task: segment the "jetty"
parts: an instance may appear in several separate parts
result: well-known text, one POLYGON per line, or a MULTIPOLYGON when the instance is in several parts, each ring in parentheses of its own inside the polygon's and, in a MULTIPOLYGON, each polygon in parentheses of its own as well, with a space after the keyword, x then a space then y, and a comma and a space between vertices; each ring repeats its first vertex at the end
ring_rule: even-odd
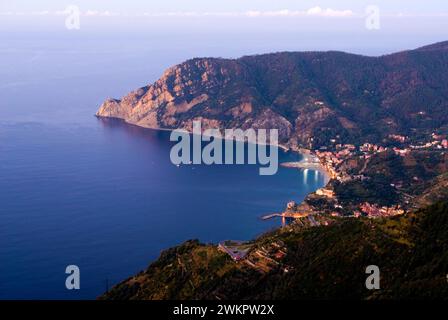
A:
POLYGON ((260 218, 263 220, 268 220, 273 218, 280 217, 282 220, 282 226, 285 226, 286 224, 286 220, 287 218, 294 219, 298 219, 302 218, 307 217, 311 214, 310 213, 300 212, 284 212, 282 213, 273 213, 265 215, 260 218))
POLYGON ((309 213, 291 212, 285 212, 281 213, 273 213, 265 215, 260 218, 263 220, 268 220, 276 217, 287 218, 292 218, 296 219, 306 217, 310 214, 309 213))

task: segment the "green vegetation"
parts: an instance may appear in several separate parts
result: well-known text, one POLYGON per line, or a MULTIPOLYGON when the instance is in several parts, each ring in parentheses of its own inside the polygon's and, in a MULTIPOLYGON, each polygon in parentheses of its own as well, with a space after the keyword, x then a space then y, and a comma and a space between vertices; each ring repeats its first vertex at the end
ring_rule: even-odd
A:
POLYGON ((398 202, 398 195, 388 182, 377 180, 373 180, 363 181, 355 180, 345 183, 341 183, 335 182, 334 189, 337 196, 341 203, 354 203, 358 204, 364 202, 369 202, 387 206, 394 204, 398 202))
POLYGON ((423 210, 403 216, 385 219, 364 219, 344 218, 336 219, 328 226, 301 228, 294 224, 261 237, 254 242, 253 252, 272 244, 281 243, 287 253, 279 265, 266 273, 262 273, 242 262, 236 263, 214 246, 201 244, 197 241, 190 241, 178 247, 165 251, 158 260, 145 271, 119 284, 101 298, 106 299, 308 299, 387 299, 442 298, 448 297, 448 287, 446 277, 448 266, 448 202, 440 202, 423 210), (372 264, 381 267, 381 291, 370 291, 365 288, 365 267, 372 264), (284 266, 288 266, 289 272, 284 272, 284 266))
POLYGON ((446 187, 448 183, 448 153, 442 151, 422 150, 413 150, 404 156, 399 156, 391 150, 384 152, 372 154, 366 166, 366 160, 351 161, 351 157, 340 166, 339 170, 354 174, 362 174, 365 178, 361 180, 352 180, 347 182, 331 181, 330 184, 334 189, 338 199, 345 205, 355 205, 365 202, 375 203, 384 206, 391 206, 396 204, 407 205, 403 202, 411 198, 418 198, 410 203, 417 207, 421 207, 429 205, 439 200, 446 198, 447 194, 446 187))

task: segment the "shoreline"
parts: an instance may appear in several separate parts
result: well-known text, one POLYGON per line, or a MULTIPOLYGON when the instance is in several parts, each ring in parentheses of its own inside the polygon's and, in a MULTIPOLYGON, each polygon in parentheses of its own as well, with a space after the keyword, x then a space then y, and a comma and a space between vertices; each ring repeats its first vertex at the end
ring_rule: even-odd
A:
MULTIPOLYGON (((310 156, 318 160, 318 169, 308 168, 297 168, 300 169, 310 169, 319 171, 320 173, 324 175, 324 180, 326 181, 324 187, 326 186, 331 179, 331 174, 326 168, 320 161, 317 156, 312 150, 303 148, 301 147, 297 148, 289 147, 286 145, 278 143, 276 144, 266 143, 266 144, 250 142, 245 140, 244 141, 236 139, 229 139, 224 136, 220 138, 225 141, 234 140, 240 142, 248 143, 258 145, 274 146, 286 152, 292 152, 301 155, 305 154, 310 156)), ((98 119, 111 119, 120 121, 126 124, 146 129, 158 131, 171 132, 179 129, 164 128, 156 127, 158 128, 142 126, 131 122, 129 122, 122 118, 115 117, 103 116, 96 114, 94 116, 98 119)), ((184 130, 190 134, 193 135, 191 131, 184 129, 180 130, 184 130)), ((303 161, 303 159, 299 160, 294 163, 299 163, 303 161)), ((288 166, 281 165, 285 163, 278 163, 282 167, 286 167, 288 166)), ((292 169, 295 167, 288 167, 292 169)), ((223 128, 218 130, 224 130, 223 128)), ((310 194, 314 192, 308 193, 310 194)))
MULTIPOLYGON (((291 169, 297 169, 301 170, 310 169, 315 170, 319 172, 324 175, 324 180, 325 182, 323 188, 325 188, 328 184, 331 179, 332 175, 327 169, 320 161, 315 153, 311 150, 300 147, 296 148, 290 147, 280 143, 274 144, 269 143, 263 144, 244 141, 242 142, 246 143, 250 143, 258 145, 264 145, 277 147, 285 152, 292 152, 301 155, 305 154, 310 156, 318 160, 318 169, 308 168, 300 168, 288 167, 291 169)), ((126 124, 146 129, 158 131, 171 132, 177 129, 154 127, 148 127, 129 122, 122 118, 115 117, 103 116, 96 114, 94 116, 98 119, 110 119, 117 120, 126 124)), ((235 140, 241 142, 241 140, 233 139, 229 139, 224 136, 219 139, 226 140, 235 140)), ((181 129, 192 135, 192 132, 185 129, 181 129)), ((278 163, 282 167, 287 167, 281 164, 285 163, 278 163)), ((302 159, 296 162, 298 163, 304 160, 302 159)), ((307 194, 308 195, 314 193, 314 191, 307 194)))
MULTIPOLYGON (((143 126, 130 122, 129 122, 122 118, 115 117, 103 116, 95 114, 94 116, 98 119, 111 119, 118 120, 125 123, 126 124, 134 126, 141 128, 159 131, 162 131, 171 132, 175 130, 183 130, 187 132, 192 135, 194 135, 192 132, 186 129, 172 128, 151 127, 143 126)), ((266 144, 255 142, 257 143, 246 141, 245 139, 244 141, 236 139, 229 139, 225 137, 225 135, 220 138, 220 139, 225 140, 235 140, 239 142, 249 143, 253 144, 260 145, 274 146, 279 148, 286 152, 288 151, 292 151, 296 152, 296 151, 282 144, 276 144, 266 143, 266 144)), ((209 136, 202 133, 202 136, 209 136)), ((224 129, 218 129, 221 130, 226 130, 224 129)))

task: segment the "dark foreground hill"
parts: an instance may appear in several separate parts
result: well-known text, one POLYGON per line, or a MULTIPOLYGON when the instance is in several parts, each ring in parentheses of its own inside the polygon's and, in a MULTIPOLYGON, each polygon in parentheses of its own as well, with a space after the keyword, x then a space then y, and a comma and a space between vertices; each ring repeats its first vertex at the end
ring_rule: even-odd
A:
POLYGON ((329 226, 305 227, 291 226, 266 235, 255 241, 249 257, 253 265, 243 262, 236 263, 214 246, 201 244, 197 241, 190 241, 162 253, 161 257, 144 271, 124 281, 100 298, 103 299, 307 299, 311 298, 328 299, 446 299, 448 295, 447 275, 448 265, 448 202, 441 202, 407 216, 376 220, 348 218, 332 220, 329 226), (380 290, 367 290, 365 286, 367 276, 365 272, 367 265, 377 265, 381 272, 380 290), (269 259, 276 261, 262 261, 261 256, 276 250, 269 259), (287 255, 277 255, 281 251, 287 255), (263 268, 269 263, 269 268, 263 268))

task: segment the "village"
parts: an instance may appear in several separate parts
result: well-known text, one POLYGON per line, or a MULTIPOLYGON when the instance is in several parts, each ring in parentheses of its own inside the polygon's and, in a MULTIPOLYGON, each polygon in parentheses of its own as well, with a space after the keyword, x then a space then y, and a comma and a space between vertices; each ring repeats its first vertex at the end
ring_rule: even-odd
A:
MULTIPOLYGON (((396 142, 398 146, 383 146, 367 142, 357 146, 353 144, 336 144, 336 139, 332 139, 333 148, 320 148, 305 156, 304 160, 299 162, 283 163, 282 166, 302 170, 325 170, 330 179, 343 183, 368 180, 371 178, 364 174, 371 158, 376 155, 385 152, 393 152, 396 156, 404 157, 414 150, 423 150, 445 152, 448 148, 448 141, 445 136, 432 133, 428 142, 410 143, 409 138, 401 135, 389 135, 390 140, 396 142), (355 174, 342 169, 340 165, 354 159, 361 159, 365 165, 355 174)), ((305 228, 331 224, 335 218, 353 217, 357 218, 364 217, 373 219, 397 216, 405 214, 406 210, 400 203, 390 206, 386 206, 370 202, 363 202, 347 211, 340 202, 334 189, 329 184, 311 194, 300 205, 293 201, 288 203, 284 212, 266 214, 260 218, 264 220, 280 218, 282 227, 291 226, 295 228, 305 228), (309 203, 321 201, 327 205, 313 205, 309 203)), ((241 263, 262 273, 267 273, 275 268, 280 268, 285 273, 290 271, 291 267, 284 263, 284 259, 287 254, 287 247, 280 241, 269 242, 256 248, 252 243, 237 241, 222 241, 218 246, 219 250, 227 254, 237 263, 241 263)))
MULTIPOLYGON (((357 148, 354 144, 336 144, 334 147, 334 151, 327 151, 328 147, 323 147, 314 151, 317 157, 325 169, 329 172, 331 177, 341 181, 346 181, 352 179, 363 179, 362 170, 361 170, 360 174, 350 176, 343 172, 339 172, 337 169, 341 163, 351 157, 356 156, 360 158, 367 159, 371 158, 373 155, 391 150, 397 155, 404 156, 413 150, 437 150, 439 151, 448 149, 448 141, 444 136, 433 133, 429 142, 417 144, 410 144, 406 145, 406 141, 410 138, 400 135, 389 135, 389 138, 404 145, 402 148, 396 147, 386 147, 371 143, 364 143, 357 148)), ((331 142, 336 142, 336 139, 332 139, 331 142)))
MULTIPOLYGON (((383 146, 367 142, 357 146, 353 144, 336 144, 336 139, 331 140, 334 144, 333 148, 324 147, 314 151, 314 153, 331 178, 341 183, 346 183, 352 181, 365 181, 371 179, 365 172, 369 165, 369 160, 379 154, 392 151, 397 156, 404 157, 415 150, 418 151, 435 151, 443 153, 448 151, 448 141, 446 136, 432 133, 427 141, 418 143, 411 143, 408 137, 400 135, 389 135, 389 140, 397 143, 398 146, 383 146), (343 164, 357 163, 357 159, 364 163, 361 169, 354 173, 349 173, 346 168, 341 168, 343 164)), ((400 203, 392 206, 381 206, 375 203, 363 202, 352 214, 356 217, 365 216, 370 218, 387 217, 404 214, 406 211, 400 203)), ((325 198, 330 201, 335 202, 334 208, 339 209, 344 209, 338 202, 338 198, 332 187, 328 186, 317 190, 314 195, 325 198)), ((391 187, 398 190, 401 189, 401 182, 391 183, 391 187)), ((411 197, 402 191, 403 198, 408 202, 411 197)), ((341 216, 340 210, 331 213, 332 216, 341 216)), ((418 181, 418 177, 414 177, 414 180, 418 181)))

